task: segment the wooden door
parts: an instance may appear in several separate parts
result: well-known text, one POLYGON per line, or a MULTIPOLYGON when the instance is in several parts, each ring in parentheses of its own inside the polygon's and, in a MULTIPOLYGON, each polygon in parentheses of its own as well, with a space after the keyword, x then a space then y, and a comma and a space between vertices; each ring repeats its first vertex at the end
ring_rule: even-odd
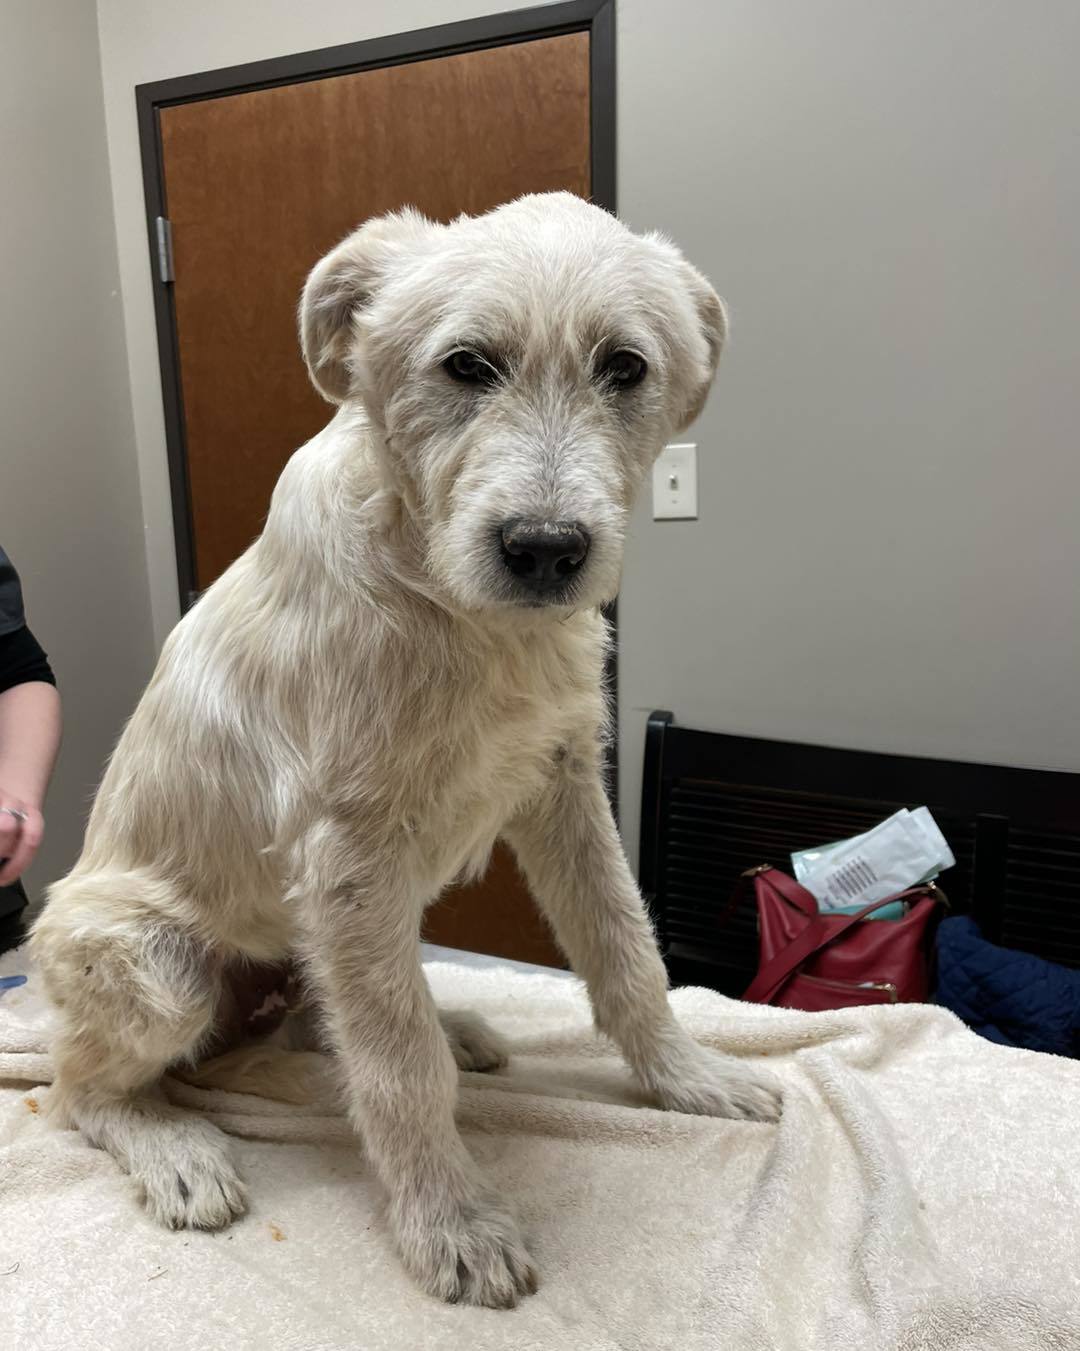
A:
MULTIPOLYGON (((411 203, 436 220, 480 212, 527 192, 561 189, 590 194, 590 33, 572 33, 165 106, 158 113, 165 203, 173 244, 173 305, 191 541, 197 590, 208 586, 260 532, 276 477, 293 451, 328 421, 331 411, 313 390, 299 355, 294 314, 303 279, 317 259, 363 219, 411 203)), ((435 942, 554 965, 563 961, 510 856, 500 848, 487 879, 449 895, 430 911, 425 932, 435 942)))

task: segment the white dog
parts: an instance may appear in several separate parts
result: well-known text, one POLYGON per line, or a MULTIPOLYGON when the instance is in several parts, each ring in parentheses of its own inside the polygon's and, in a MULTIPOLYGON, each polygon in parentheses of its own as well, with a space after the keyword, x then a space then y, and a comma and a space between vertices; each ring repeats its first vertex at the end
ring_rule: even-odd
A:
POLYGON ((439 226, 410 211, 374 220, 343 241, 309 276, 299 311, 304 355, 317 388, 340 408, 328 426, 293 457, 278 483, 264 532, 175 629, 103 780, 78 866, 54 888, 32 940, 58 1014, 54 1107, 139 1181, 151 1213, 172 1226, 220 1227, 243 1209, 243 1192, 224 1137, 212 1124, 169 1107, 156 1085, 168 1065, 197 1058, 224 1017, 223 978, 236 963, 299 957, 324 1015, 356 1125, 388 1196, 390 1221, 404 1263, 425 1289, 445 1299, 507 1307, 535 1287, 535 1273, 514 1222, 490 1192, 454 1127, 456 1060, 473 1068, 502 1063, 499 1040, 477 1021, 439 1020, 418 960, 422 911, 452 879, 481 874, 497 836, 510 842, 571 963, 587 982, 598 1027, 613 1038, 656 1102, 675 1111, 775 1120, 779 1089, 765 1072, 701 1048, 674 1022, 654 938, 616 832, 601 779, 606 629, 599 608, 616 595, 628 512, 658 449, 701 410, 726 332, 723 308, 709 284, 660 236, 637 237, 606 213, 567 194, 526 197, 483 216, 439 226))

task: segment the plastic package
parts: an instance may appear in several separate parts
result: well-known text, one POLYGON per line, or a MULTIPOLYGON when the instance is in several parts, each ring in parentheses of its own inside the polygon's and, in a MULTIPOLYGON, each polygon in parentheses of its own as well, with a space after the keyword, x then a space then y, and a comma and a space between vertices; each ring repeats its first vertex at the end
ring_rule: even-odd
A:
POLYGON ((859 908, 920 883, 928 882, 955 863, 955 858, 928 808, 924 806, 913 810, 902 809, 863 834, 838 842, 792 854, 794 877, 816 897, 822 909, 832 911, 859 908))

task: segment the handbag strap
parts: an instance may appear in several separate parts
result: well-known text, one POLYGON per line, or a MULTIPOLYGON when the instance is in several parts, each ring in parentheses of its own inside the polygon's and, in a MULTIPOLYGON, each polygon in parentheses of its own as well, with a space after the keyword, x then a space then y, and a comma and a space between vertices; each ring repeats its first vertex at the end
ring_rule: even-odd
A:
POLYGON ((814 895, 794 879, 780 869, 763 866, 743 875, 767 880, 769 885, 786 901, 812 920, 816 920, 820 913, 818 903, 814 895))
POLYGON ((878 909, 920 894, 925 894, 926 888, 921 886, 906 890, 868 905, 857 912, 844 916, 831 926, 826 925, 820 915, 805 927, 802 932, 760 969, 755 978, 742 997, 747 1002, 768 1003, 777 992, 805 961, 840 938, 849 930, 878 909))

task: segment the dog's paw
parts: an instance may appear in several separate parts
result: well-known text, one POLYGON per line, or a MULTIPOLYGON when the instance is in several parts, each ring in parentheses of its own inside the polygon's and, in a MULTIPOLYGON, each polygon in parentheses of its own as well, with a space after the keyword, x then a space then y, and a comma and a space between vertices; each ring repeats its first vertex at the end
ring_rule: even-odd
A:
POLYGON ((132 1174, 141 1189, 148 1214, 159 1223, 171 1229, 217 1230, 225 1227, 246 1210, 246 1192, 232 1161, 227 1141, 211 1123, 183 1122, 169 1132, 168 1148, 158 1151, 142 1150, 143 1157, 133 1162, 132 1174))
POLYGON ((507 1066, 509 1053, 505 1040, 481 1017, 466 1011, 440 1011, 440 1020, 457 1065, 462 1070, 484 1072, 507 1066))
POLYGON ((691 1114, 771 1122, 779 1120, 782 1109, 782 1092, 779 1082, 769 1073, 744 1062, 708 1050, 695 1044, 693 1050, 680 1058, 680 1063, 652 1084, 662 1108, 691 1114))
POLYGON ((538 1276, 512 1217, 490 1201, 473 1201, 454 1206, 441 1216, 398 1227, 398 1240, 404 1265, 427 1292, 449 1303, 463 1303, 501 1309, 513 1308, 523 1296, 536 1292, 538 1276))

